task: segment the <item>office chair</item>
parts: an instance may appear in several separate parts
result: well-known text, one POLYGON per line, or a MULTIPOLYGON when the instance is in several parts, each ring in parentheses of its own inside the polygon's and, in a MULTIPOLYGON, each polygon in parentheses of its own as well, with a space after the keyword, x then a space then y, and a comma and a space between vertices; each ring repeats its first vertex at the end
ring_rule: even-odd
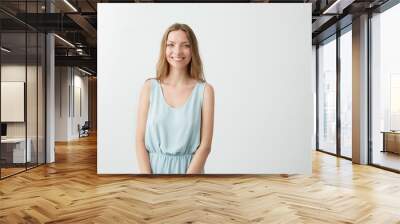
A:
POLYGON ((82 137, 86 137, 90 134, 88 132, 90 128, 89 121, 85 121, 84 125, 81 127, 79 127, 81 125, 78 125, 79 132, 79 138, 82 137))

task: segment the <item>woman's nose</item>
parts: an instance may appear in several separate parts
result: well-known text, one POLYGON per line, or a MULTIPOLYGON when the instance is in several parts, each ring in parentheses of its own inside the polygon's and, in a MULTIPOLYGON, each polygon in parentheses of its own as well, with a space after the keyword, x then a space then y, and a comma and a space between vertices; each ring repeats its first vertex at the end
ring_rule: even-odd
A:
POLYGON ((175 53, 177 54, 181 54, 182 52, 182 47, 177 46, 176 48, 175 46, 175 53))

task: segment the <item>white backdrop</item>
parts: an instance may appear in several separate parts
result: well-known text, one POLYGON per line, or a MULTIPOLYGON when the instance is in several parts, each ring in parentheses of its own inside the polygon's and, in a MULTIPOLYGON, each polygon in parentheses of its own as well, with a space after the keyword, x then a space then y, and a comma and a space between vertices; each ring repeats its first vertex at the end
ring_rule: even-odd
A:
POLYGON ((204 4, 160 4, 154 3, 132 4, 106 4, 98 4, 98 169, 98 174, 131 174, 138 173, 135 149, 135 134, 138 99, 140 90, 146 79, 155 76, 155 68, 162 36, 167 27, 175 22, 186 23, 193 29, 198 39, 206 80, 215 88, 215 119, 212 149, 206 164, 205 173, 226 174, 265 174, 270 173, 311 174, 311 162, 313 123, 313 106, 311 60, 311 4, 272 4, 264 3, 204 4))

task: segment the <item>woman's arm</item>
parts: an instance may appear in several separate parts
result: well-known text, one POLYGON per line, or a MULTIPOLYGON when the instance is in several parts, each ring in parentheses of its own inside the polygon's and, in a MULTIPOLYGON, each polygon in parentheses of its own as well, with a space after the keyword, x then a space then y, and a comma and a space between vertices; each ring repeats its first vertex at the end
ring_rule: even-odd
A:
POLYGON ((200 145, 195 153, 189 166, 186 174, 200 174, 203 172, 206 160, 211 149, 212 139, 213 134, 214 112, 214 91, 212 86, 206 83, 203 102, 202 112, 201 127, 201 140, 200 145))
POLYGON ((151 169, 149 157, 148 153, 145 147, 145 134, 147 118, 149 105, 149 101, 151 88, 151 80, 147 80, 142 88, 139 99, 137 119, 136 136, 136 151, 139 168, 139 174, 151 174, 151 169))

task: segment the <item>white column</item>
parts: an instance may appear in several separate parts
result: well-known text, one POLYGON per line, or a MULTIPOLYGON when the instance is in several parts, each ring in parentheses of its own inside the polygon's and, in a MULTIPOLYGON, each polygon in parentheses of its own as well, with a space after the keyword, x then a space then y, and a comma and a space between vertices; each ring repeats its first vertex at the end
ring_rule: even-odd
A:
POLYGON ((46 146, 47 144, 46 153, 46 163, 51 163, 55 161, 55 148, 54 144, 55 124, 55 65, 55 55, 54 51, 55 46, 54 41, 54 35, 50 33, 51 34, 47 34, 46 39, 47 50, 46 55, 47 59, 47 71, 46 82, 47 88, 46 97, 47 97, 46 101, 47 105, 46 112, 47 117, 46 118, 46 146))
MULTIPOLYGON (((54 143, 55 127, 55 47, 54 34, 50 33, 46 35, 46 97, 46 163, 50 163, 55 162, 55 147, 54 143)), ((47 12, 54 12, 54 6, 50 1, 46 1, 47 12)))

